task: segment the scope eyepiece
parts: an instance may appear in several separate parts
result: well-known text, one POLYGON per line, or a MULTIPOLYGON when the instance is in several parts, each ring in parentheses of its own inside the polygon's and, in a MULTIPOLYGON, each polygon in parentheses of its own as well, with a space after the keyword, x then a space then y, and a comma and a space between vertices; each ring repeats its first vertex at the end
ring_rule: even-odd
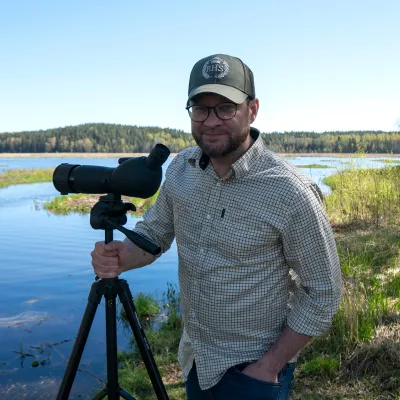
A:
POLYGON ((151 151, 149 155, 146 160, 146 164, 148 168, 152 170, 156 170, 158 168, 167 160, 170 154, 170 153, 169 149, 165 146, 161 144, 157 144, 151 151))

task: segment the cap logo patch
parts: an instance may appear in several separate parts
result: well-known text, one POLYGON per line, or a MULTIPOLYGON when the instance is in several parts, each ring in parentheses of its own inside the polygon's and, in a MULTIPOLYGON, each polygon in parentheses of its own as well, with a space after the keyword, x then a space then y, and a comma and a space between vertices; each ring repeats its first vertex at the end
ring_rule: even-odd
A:
POLYGON ((229 67, 228 63, 224 60, 218 57, 214 57, 206 62, 203 67, 202 72, 202 74, 206 80, 207 79, 214 78, 221 79, 227 75, 229 71, 229 67))

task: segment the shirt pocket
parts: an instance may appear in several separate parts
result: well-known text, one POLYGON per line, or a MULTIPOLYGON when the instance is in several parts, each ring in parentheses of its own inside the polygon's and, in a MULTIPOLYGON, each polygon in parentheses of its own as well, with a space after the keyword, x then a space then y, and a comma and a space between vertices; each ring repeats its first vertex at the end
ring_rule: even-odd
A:
POLYGON ((216 226, 217 239, 219 250, 228 257, 233 257, 239 260, 255 261, 265 261, 270 257, 275 256, 280 247, 280 233, 278 229, 273 226, 271 219, 266 216, 260 216, 241 209, 231 209, 225 209, 224 216, 216 226))
POLYGON ((178 244, 190 249, 194 250, 198 243, 198 240, 201 234, 202 226, 203 221, 199 218, 202 213, 201 206, 195 203, 193 200, 186 197, 180 197, 176 196, 173 203, 174 221, 174 227, 176 239, 178 244))

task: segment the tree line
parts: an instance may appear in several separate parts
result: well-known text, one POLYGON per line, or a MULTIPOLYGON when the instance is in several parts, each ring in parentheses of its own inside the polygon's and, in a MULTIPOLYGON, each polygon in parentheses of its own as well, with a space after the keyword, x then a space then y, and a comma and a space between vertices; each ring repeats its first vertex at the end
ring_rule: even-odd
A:
MULTIPOLYGON (((0 133, 0 153, 28 153, 85 152, 116 152, 120 153, 129 152, 146 153, 150 151, 156 143, 163 143, 174 153, 196 144, 191 135, 181 130, 156 127, 143 127, 127 125, 93 123, 45 130, 13 133, 0 133)), ((287 153, 355 153, 354 152, 400 154, 400 132, 364 131, 357 132, 353 131, 347 131, 318 133, 312 132, 284 132, 262 133, 262 137, 267 147, 276 152, 287 153)))
POLYGON ((326 132, 322 133, 308 132, 299 132, 271 133, 263 135, 264 141, 269 148, 275 152, 290 153, 353 153, 362 152, 367 153, 400 154, 400 132, 364 131, 357 132, 353 131, 345 132, 339 132, 326 132))

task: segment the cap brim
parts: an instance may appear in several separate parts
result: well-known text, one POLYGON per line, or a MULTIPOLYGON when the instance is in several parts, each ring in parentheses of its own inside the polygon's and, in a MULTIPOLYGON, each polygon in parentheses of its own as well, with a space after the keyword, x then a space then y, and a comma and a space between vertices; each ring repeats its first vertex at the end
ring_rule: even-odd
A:
POLYGON ((193 89, 188 96, 188 101, 197 95, 205 93, 211 93, 220 95, 224 97, 237 104, 241 104, 249 96, 241 91, 235 88, 221 84, 207 84, 193 89))

